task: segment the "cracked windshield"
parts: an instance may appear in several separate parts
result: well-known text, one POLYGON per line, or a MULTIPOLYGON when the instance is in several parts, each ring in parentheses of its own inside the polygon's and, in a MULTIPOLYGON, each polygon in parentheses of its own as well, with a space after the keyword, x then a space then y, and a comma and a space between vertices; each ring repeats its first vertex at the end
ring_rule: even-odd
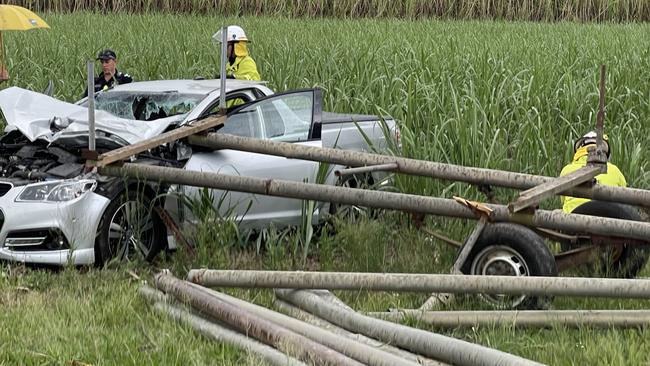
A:
POLYGON ((154 93, 149 94, 126 92, 106 92, 104 93, 98 93, 95 100, 96 108, 106 111, 116 116, 127 119, 133 119, 145 121, 150 121, 158 119, 187 113, 195 107, 205 96, 197 94, 184 94, 176 92, 154 93))

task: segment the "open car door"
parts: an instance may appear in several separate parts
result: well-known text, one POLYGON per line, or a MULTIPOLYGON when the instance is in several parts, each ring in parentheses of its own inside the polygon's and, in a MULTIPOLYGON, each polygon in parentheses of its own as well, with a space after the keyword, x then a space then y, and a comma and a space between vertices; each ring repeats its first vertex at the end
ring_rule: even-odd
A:
MULTIPOLYGON (((288 142, 304 145, 322 147, 321 140, 312 138, 314 125, 319 125, 322 112, 320 89, 307 89, 277 94, 234 108, 229 112, 227 122, 216 132, 240 136, 288 142)), ((184 168, 190 170, 273 179, 314 182, 318 171, 319 163, 240 151, 223 149, 214 151, 195 153, 184 168)), ((267 227, 271 222, 279 226, 299 224, 302 213, 302 200, 281 198, 237 192, 226 192, 214 189, 214 205, 223 214, 234 208, 234 212, 245 227, 267 227)), ((199 189, 194 187, 185 187, 185 194, 196 195, 199 189)))

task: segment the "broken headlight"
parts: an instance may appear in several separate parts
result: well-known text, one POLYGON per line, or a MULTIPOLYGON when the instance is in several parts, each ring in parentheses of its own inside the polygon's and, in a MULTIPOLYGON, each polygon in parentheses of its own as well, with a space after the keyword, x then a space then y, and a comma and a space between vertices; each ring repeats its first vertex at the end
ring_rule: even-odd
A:
POLYGON ((89 191, 93 191, 96 187, 96 180, 83 179, 85 180, 62 181, 30 185, 25 188, 16 200, 17 201, 30 201, 53 202, 63 202, 72 200, 77 198, 89 191))

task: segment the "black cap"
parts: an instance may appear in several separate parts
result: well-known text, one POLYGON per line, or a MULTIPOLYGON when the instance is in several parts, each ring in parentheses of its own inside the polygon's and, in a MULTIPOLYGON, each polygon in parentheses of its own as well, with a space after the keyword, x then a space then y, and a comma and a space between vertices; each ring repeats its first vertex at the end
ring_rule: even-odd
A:
POLYGON ((107 60, 111 59, 115 60, 116 59, 116 55, 115 52, 109 49, 105 49, 98 54, 97 59, 98 60, 107 60))

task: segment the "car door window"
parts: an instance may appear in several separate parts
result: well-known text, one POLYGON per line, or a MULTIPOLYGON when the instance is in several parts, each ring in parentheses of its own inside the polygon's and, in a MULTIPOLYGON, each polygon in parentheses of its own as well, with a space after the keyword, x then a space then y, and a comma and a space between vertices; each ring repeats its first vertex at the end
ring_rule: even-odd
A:
MULTIPOLYGON (((234 109, 234 108, 247 103, 254 99, 249 95, 248 96, 249 91, 243 91, 232 94, 226 96, 226 106, 227 110, 234 109)), ((220 112, 220 105, 217 99, 217 101, 209 107, 207 109, 203 114, 203 116, 212 115, 216 114, 220 112)))
POLYGON ((218 131, 221 133, 229 134, 246 137, 262 138, 259 108, 254 106, 251 106, 243 109, 236 113, 229 116, 223 126, 218 131))
POLYGON ((274 140, 287 141, 291 141, 295 142, 308 140, 309 131, 312 123, 313 101, 313 91, 307 91, 282 95, 259 102, 262 115, 262 121, 266 138, 274 140))

